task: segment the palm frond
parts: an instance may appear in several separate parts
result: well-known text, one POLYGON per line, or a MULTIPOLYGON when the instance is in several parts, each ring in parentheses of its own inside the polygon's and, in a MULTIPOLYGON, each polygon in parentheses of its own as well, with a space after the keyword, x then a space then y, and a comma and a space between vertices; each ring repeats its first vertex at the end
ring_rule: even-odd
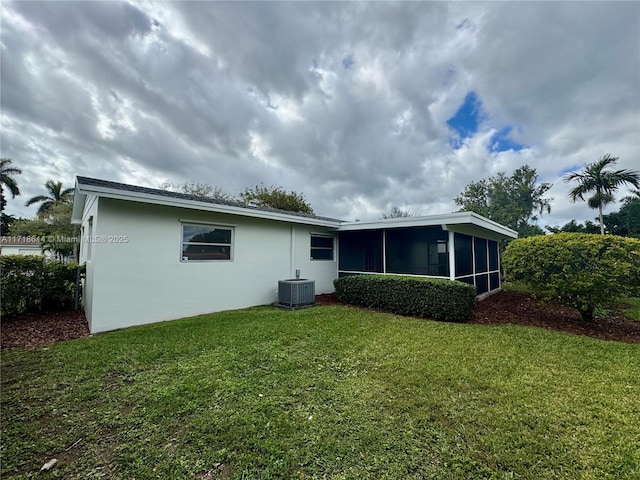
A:
POLYGON ((617 170, 606 170, 607 167, 615 164, 620 159, 609 154, 606 154, 596 161, 585 166, 581 172, 572 172, 564 176, 565 183, 577 181, 578 185, 569 191, 568 196, 572 202, 576 202, 578 199, 584 201, 586 195, 592 195, 587 199, 588 207, 596 209, 600 209, 600 222, 602 222, 602 207, 614 201, 614 195, 620 186, 628 183, 640 189, 640 172, 625 169, 617 170))
POLYGON ((26 202, 25 201, 25 206, 30 206, 36 203, 42 202, 51 201, 51 198, 43 195, 39 195, 33 197, 26 202))
POLYGON ((6 186, 13 198, 20 195, 20 191, 18 187, 17 182, 12 176, 20 174, 23 172, 18 168, 10 166, 12 162, 12 160, 8 158, 2 158, 0 161, 0 189, 6 186))

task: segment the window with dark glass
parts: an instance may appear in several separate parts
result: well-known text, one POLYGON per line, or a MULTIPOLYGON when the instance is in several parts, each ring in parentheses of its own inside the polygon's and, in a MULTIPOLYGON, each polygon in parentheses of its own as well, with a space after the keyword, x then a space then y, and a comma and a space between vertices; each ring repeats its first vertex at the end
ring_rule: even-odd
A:
POLYGON ((333 236, 311 234, 311 243, 310 256, 311 260, 334 260, 334 240, 333 236))
POLYGON ((204 260, 208 261, 225 260, 231 260, 232 256, 232 242, 233 232, 232 228, 208 225, 186 224, 182 224, 182 252, 181 259, 184 261, 197 261, 204 260))

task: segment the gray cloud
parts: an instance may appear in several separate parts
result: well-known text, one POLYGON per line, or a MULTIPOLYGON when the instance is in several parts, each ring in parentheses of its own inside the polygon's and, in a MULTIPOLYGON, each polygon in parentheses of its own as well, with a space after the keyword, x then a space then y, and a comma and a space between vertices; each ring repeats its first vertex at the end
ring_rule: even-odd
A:
POLYGON ((404 3, 256 2, 2 2, 2 156, 9 156, 26 172, 20 180, 24 198, 10 201, 8 211, 24 215, 35 213, 21 205, 51 177, 70 184, 76 174, 155 186, 162 181, 202 180, 235 191, 261 181, 304 192, 318 213, 345 218, 376 218, 393 203, 424 215, 456 210, 453 198, 470 182, 527 163, 537 169, 542 181, 553 182, 553 215, 541 224, 591 219, 595 214, 583 205, 568 204, 563 172, 609 153, 620 156, 621 168, 640 168, 640 4, 633 2, 404 3), (452 133, 447 124, 469 91, 476 91, 487 114, 477 133, 456 151, 448 141, 452 133), (489 152, 492 133, 509 125, 515 140, 529 146, 521 151, 489 152))

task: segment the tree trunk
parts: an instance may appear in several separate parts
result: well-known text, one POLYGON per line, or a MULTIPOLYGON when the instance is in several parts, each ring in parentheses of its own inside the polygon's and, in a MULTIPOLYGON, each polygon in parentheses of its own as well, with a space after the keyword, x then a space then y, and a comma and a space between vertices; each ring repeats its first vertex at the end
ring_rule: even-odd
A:
POLYGON ((604 235, 605 234, 603 222, 603 218, 602 205, 599 205, 599 219, 600 225, 601 235, 604 235))
POLYGON ((583 321, 586 322, 593 322, 593 318, 594 308, 589 306, 587 310, 580 310, 581 316, 583 321))

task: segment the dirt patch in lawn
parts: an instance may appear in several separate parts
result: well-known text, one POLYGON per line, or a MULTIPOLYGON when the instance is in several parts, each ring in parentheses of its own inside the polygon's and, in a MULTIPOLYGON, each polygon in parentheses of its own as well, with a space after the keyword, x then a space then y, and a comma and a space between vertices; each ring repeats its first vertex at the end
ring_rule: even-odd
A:
MULTIPOLYGON (((584 323, 576 310, 554 303, 546 304, 535 299, 526 293, 510 291, 501 291, 479 302, 469 323, 482 324, 516 324, 550 329, 607 340, 619 341, 629 343, 640 343, 640 322, 629 319, 616 311, 608 315, 596 317, 593 323, 584 323)), ((89 331, 87 321, 82 311, 72 311, 33 315, 24 315, 13 317, 3 317, 0 328, 1 349, 20 347, 25 348, 39 348, 60 341, 84 337, 89 335, 89 331)), ((334 294, 316 295, 316 303, 323 305, 335 305, 340 303, 334 294)))
MULTIPOLYGON (((501 291, 479 302, 474 311, 472 319, 467 323, 482 324, 515 324, 549 329, 606 340, 611 340, 629 343, 640 343, 640 322, 629 319, 617 312, 612 312, 605 316, 599 316, 589 323, 583 321, 578 311, 556 303, 544 303, 533 298, 527 293, 511 291, 501 291)), ((339 304, 334 294, 316 296, 316 301, 321 304, 339 304)))

